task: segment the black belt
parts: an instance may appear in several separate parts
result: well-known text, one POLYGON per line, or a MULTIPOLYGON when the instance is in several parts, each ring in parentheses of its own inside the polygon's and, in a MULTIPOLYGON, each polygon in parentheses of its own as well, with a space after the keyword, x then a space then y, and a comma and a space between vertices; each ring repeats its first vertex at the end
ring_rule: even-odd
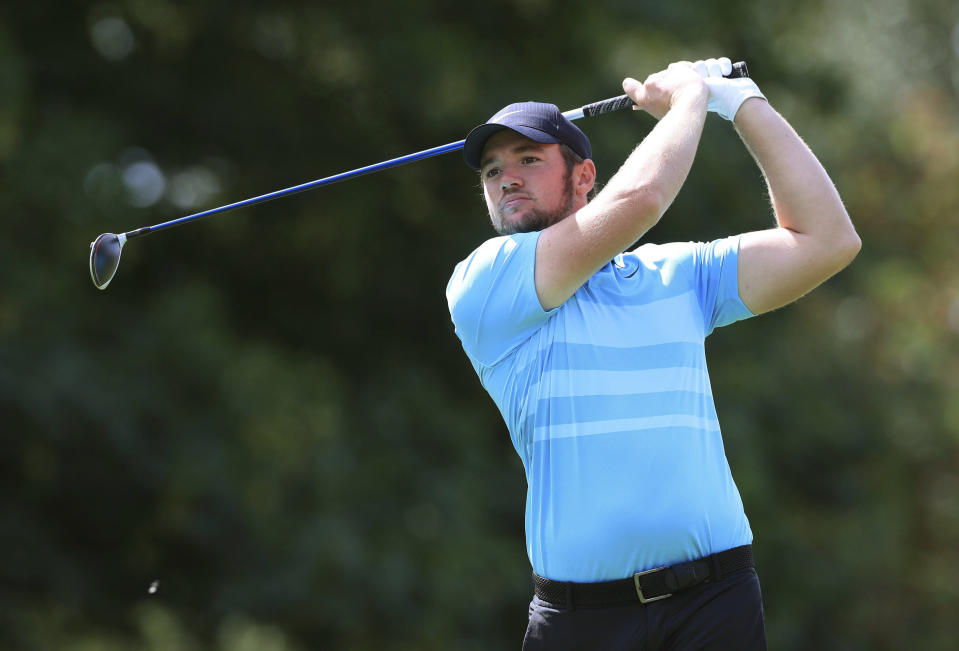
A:
POLYGON ((653 569, 635 574, 631 578, 595 583, 579 583, 555 581, 541 577, 533 572, 534 592, 539 598, 554 605, 571 608, 578 607, 604 607, 639 601, 644 604, 669 597, 675 593, 708 581, 718 581, 726 575, 754 566, 751 545, 745 545, 714 554, 701 559, 653 569))

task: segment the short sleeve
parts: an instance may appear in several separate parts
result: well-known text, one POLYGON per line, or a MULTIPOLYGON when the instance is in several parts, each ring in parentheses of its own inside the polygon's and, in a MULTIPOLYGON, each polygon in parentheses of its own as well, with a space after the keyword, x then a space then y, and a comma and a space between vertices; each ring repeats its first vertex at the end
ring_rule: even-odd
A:
POLYGON ((543 310, 536 293, 534 276, 536 248, 539 232, 499 237, 488 240, 456 266, 447 286, 447 301, 456 332, 467 354, 475 361, 487 366, 495 364, 526 340, 545 323, 553 312, 543 310))
POLYGON ((740 299, 738 281, 738 261, 740 236, 736 235, 706 243, 694 243, 689 251, 692 276, 703 313, 705 330, 707 335, 717 327, 725 326, 754 315, 740 299))

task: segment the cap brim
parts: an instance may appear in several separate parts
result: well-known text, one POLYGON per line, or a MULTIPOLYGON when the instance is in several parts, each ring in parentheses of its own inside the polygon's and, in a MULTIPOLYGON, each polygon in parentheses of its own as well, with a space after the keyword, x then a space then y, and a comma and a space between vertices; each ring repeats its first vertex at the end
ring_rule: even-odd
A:
POLYGON ((495 133, 507 129, 511 130, 541 144, 550 144, 562 142, 561 140, 538 129, 521 125, 506 125, 491 123, 486 123, 476 127, 470 131, 466 138, 463 150, 463 155, 467 164, 476 171, 481 168, 483 150, 488 139, 495 133))

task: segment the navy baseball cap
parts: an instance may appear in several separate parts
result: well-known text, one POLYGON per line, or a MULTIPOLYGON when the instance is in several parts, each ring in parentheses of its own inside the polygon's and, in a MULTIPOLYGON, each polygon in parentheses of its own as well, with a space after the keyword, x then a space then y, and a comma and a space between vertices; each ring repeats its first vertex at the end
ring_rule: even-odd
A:
POLYGON ((583 159, 591 159, 591 148, 590 141, 583 132, 569 121, 555 105, 537 102, 523 102, 508 105, 491 117, 487 122, 472 129, 467 136, 464 146, 464 159, 469 166, 476 170, 480 169, 483 149, 488 139, 495 133, 504 129, 510 129, 536 142, 544 144, 563 143, 567 145, 583 159))

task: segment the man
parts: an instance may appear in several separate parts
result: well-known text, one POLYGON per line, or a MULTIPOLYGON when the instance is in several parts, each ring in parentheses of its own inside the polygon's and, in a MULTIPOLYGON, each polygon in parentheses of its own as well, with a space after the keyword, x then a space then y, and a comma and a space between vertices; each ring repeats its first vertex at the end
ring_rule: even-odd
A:
POLYGON ((527 474, 526 534, 535 587, 524 649, 762 649, 766 646, 760 590, 751 555, 752 534, 727 463, 705 364, 704 338, 715 328, 792 302, 850 263, 861 243, 834 187, 818 160, 749 79, 727 79, 729 59, 675 63, 641 83, 628 77, 622 86, 637 105, 659 121, 592 202, 588 200, 597 176, 587 137, 551 105, 528 103, 510 105, 469 133, 464 150, 466 161, 479 171, 491 220, 500 236, 485 242, 456 267, 446 292, 452 318, 469 360, 504 417, 527 474), (683 185, 694 158, 708 109, 732 122, 766 178, 777 226, 708 243, 645 244, 623 254, 659 220, 683 185))

